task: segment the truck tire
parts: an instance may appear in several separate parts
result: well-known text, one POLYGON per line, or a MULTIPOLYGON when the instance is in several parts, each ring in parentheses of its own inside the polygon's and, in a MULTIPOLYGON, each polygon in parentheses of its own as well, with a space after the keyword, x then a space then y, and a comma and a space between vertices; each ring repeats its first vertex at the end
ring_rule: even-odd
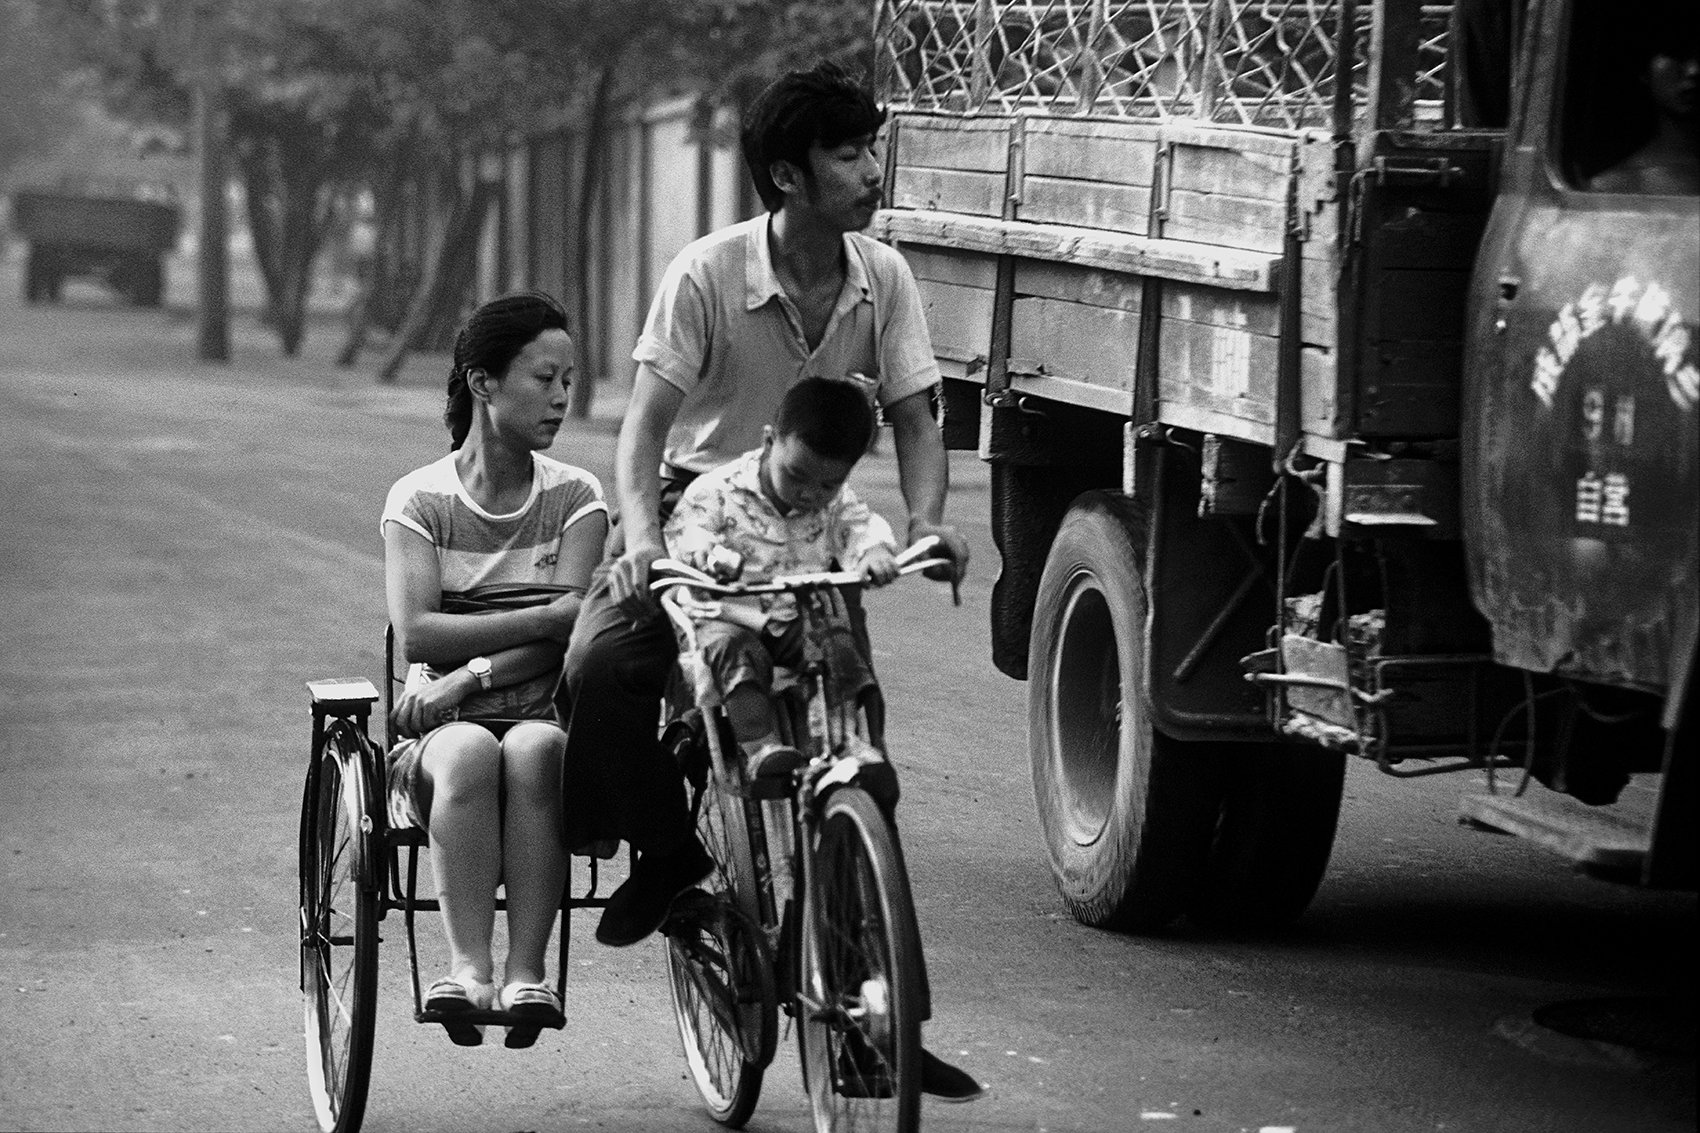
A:
POLYGON ((1029 655, 1029 745, 1038 814, 1056 884, 1070 913, 1085 925, 1144 931, 1164 927, 1184 911, 1202 883, 1225 794, 1218 745, 1182 743, 1155 731, 1142 692, 1147 597, 1142 575, 1147 519, 1132 503, 1104 491, 1079 496, 1057 531, 1038 590, 1029 655))
POLYGON ((160 259, 150 255, 133 255, 125 257, 115 265, 111 278, 112 287, 129 303, 136 306, 155 307, 159 305, 163 288, 163 271, 160 259))
POLYGON ((1241 931, 1270 930, 1296 919, 1307 907, 1322 880, 1331 852, 1341 802, 1346 756, 1320 748, 1261 744, 1234 744, 1232 753, 1224 753, 1224 799, 1203 880, 1188 907, 1189 919, 1211 927, 1241 931))
POLYGON ((165 280, 163 259, 156 257, 150 257, 137 262, 132 292, 130 298, 135 305, 157 309, 161 304, 164 291, 165 280))
POLYGON ((24 296, 26 302, 32 304, 55 301, 57 297, 58 285, 55 272, 54 258, 47 249, 32 246, 29 251, 25 267, 24 296))

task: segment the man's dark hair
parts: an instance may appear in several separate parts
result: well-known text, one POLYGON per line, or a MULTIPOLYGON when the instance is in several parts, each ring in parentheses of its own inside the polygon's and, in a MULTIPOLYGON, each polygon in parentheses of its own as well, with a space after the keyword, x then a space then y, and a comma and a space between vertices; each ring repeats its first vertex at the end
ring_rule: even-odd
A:
POLYGON ((796 437, 821 457, 853 463, 865 454, 872 440, 876 422, 874 411, 865 392, 854 383, 809 376, 792 387, 783 398, 775 425, 775 434, 780 437, 796 437))
POLYGON ((785 198, 771 177, 770 168, 775 161, 787 161, 799 167, 809 181, 814 177, 808 154, 816 142, 828 150, 856 138, 874 136, 886 119, 886 111, 876 104, 872 92, 838 64, 823 61, 809 70, 786 73, 757 96, 744 117, 741 134, 742 151, 757 192, 769 212, 779 211, 785 198))

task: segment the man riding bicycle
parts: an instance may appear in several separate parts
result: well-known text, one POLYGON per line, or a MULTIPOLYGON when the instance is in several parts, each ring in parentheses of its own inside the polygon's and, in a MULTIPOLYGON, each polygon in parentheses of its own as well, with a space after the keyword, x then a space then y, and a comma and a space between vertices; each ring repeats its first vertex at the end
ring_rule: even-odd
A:
MULTIPOLYGON (((744 157, 768 214, 712 233, 682 250, 664 276, 634 355, 638 370, 616 450, 617 524, 570 643, 557 705, 568 724, 567 779, 577 789, 567 805, 568 844, 621 837, 637 851, 631 878, 611 896, 596 937, 613 947, 635 943, 658 929, 673 898, 706 877, 712 865, 696 838, 677 766, 656 741, 656 707, 677 654, 673 634, 647 589, 651 565, 665 554, 660 526, 692 479, 757 447, 787 390, 804 378, 867 375, 892 432, 908 514, 908 542, 935 534, 960 580, 969 558, 966 542, 943 519, 949 464, 930 409, 939 378, 914 277, 899 253, 861 234, 880 205, 883 170, 874 145, 885 115, 868 92, 840 68, 825 64, 780 78, 757 98, 743 125, 744 157)), ((959 1101, 981 1092, 969 1076, 928 1055, 923 1068, 923 1089, 959 1101)))

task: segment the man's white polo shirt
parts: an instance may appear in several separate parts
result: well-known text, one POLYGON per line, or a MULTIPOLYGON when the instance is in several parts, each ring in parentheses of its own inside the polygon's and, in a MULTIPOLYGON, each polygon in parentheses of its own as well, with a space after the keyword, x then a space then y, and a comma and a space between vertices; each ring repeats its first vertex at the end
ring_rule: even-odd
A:
POLYGON ((819 346, 810 353, 795 308, 775 274, 769 250, 769 218, 765 215, 719 230, 688 245, 669 265, 632 358, 686 394, 665 446, 664 459, 670 465, 702 473, 761 445, 763 426, 772 422, 786 390, 806 376, 840 379, 856 373, 878 381, 878 401, 885 406, 940 383, 919 293, 906 261, 895 250, 859 233, 845 234, 846 280, 819 346))

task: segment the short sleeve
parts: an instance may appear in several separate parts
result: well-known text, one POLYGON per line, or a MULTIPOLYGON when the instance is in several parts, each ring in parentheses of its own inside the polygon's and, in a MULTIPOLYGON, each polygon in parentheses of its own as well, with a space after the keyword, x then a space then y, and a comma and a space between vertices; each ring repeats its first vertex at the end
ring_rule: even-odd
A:
POLYGON ((413 477, 409 476, 397 481, 389 491, 380 520, 380 535, 387 524, 394 522, 420 535, 435 546, 440 544, 434 530, 436 518, 422 500, 413 477))
POLYGON ((941 382, 941 376, 933 352, 920 292, 906 260, 899 253, 878 244, 880 251, 876 285, 886 292, 875 308, 883 322, 878 331, 880 387, 877 395, 881 405, 888 406, 916 393, 933 389, 941 382))
POLYGON ((888 522, 859 499, 850 488, 844 487, 834 507, 832 539, 832 551, 841 564, 847 567, 856 562, 873 547, 884 546, 896 550, 895 536, 888 522))
POLYGON ((677 555, 687 550, 696 551, 715 544, 721 528, 724 508, 717 477, 700 477, 686 489, 664 527, 663 536, 670 554, 677 555))
POLYGON ((708 303, 701 284, 692 271, 695 261, 681 256, 671 264, 651 305, 642 334, 632 356, 636 362, 646 365, 667 383, 688 393, 698 383, 707 353, 710 321, 708 303))
POLYGON ((566 499, 567 514, 561 525, 561 531, 565 531, 587 516, 608 511, 600 481, 593 475, 582 470, 575 470, 571 490, 566 499))

